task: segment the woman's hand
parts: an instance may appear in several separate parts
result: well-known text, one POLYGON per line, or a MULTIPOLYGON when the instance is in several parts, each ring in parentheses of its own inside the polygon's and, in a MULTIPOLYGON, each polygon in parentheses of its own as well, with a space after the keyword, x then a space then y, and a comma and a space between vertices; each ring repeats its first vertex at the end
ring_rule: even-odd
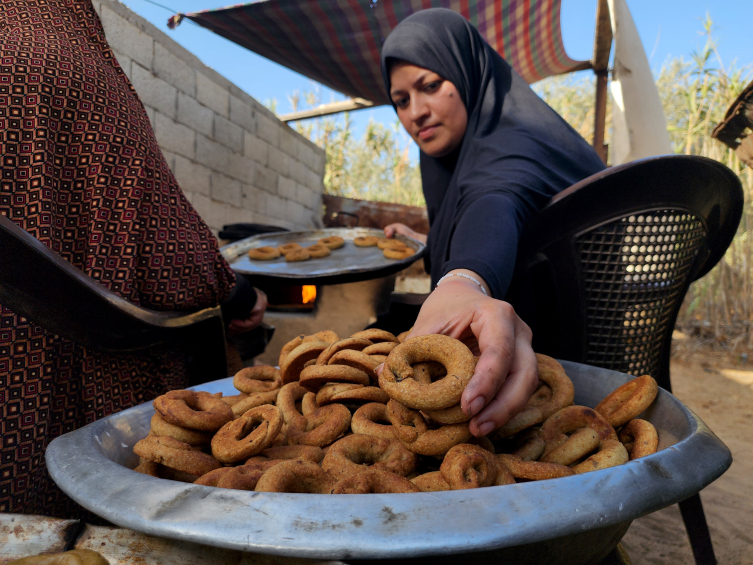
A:
POLYGON ((384 229, 384 233, 387 238, 392 238, 397 233, 416 240, 426 245, 427 235, 416 232, 404 224, 400 223, 388 224, 384 229))
MULTIPOLYGON (((475 355, 480 355, 474 375, 461 397, 461 407, 466 414, 474 416, 470 423, 470 429, 474 436, 482 436, 501 426, 522 409, 538 385, 536 357, 531 346, 532 334, 530 329, 517 315, 508 303, 490 298, 484 295, 474 282, 458 277, 447 277, 429 296, 423 305, 415 324, 408 338, 429 334, 443 334, 457 338, 469 346, 475 355)), ((468 274, 480 280, 479 276, 471 271, 458 270, 451 272, 468 274)))
POLYGON ((268 304, 267 295, 259 289, 255 288, 257 296, 256 302, 247 319, 243 320, 237 319, 232 320, 228 326, 228 334, 235 335, 247 332, 259 326, 261 323, 268 304))

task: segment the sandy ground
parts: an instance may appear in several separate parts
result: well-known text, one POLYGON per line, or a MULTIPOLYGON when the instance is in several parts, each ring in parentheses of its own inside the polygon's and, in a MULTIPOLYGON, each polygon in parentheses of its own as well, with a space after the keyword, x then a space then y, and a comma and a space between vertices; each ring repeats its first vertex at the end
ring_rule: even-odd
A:
MULTIPOLYGON (((671 374, 674 394, 695 412, 732 451, 734 462, 724 475, 701 492, 701 498, 709 525, 716 556, 720 565, 753 565, 753 433, 753 364, 739 365, 721 356, 710 354, 695 354, 672 361, 671 374)), ((622 542, 635 565, 694 564, 693 557, 678 507, 676 505, 634 521, 622 542)))

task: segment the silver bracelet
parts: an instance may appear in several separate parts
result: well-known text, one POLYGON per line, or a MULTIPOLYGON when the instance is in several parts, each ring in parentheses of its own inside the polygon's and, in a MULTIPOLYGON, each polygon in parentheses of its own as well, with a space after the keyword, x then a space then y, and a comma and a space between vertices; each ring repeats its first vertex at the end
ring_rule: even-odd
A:
POLYGON ((480 288, 484 295, 488 297, 488 293, 480 281, 474 277, 463 273, 449 273, 440 278, 440 279, 437 283, 437 288, 443 280, 449 277, 456 276, 464 278, 469 280, 473 282, 480 288))

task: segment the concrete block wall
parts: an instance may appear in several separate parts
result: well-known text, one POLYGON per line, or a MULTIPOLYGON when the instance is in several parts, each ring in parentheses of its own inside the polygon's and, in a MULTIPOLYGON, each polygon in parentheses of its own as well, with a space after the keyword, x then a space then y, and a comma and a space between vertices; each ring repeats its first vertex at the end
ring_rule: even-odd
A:
POLYGON ((210 68, 164 33, 116 0, 94 0, 93 4, 101 18, 107 39, 125 73, 129 77, 145 106, 159 143, 184 193, 215 233, 226 224, 244 222, 271 224, 294 229, 320 226, 322 211, 321 200, 325 159, 324 151, 280 121, 267 108, 210 68))

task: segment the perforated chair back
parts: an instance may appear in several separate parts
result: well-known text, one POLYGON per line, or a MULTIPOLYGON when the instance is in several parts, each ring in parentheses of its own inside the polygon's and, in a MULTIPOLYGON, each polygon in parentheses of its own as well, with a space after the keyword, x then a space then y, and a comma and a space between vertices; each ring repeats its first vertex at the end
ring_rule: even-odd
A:
POLYGON ((159 347, 179 347, 188 358, 188 382, 192 385, 227 377, 227 366, 224 327, 219 306, 192 312, 157 312, 134 305, 106 288, 73 266, 4 216, 0 215, 0 303, 45 329, 93 350, 117 353, 131 353, 159 347))
POLYGON ((558 194, 539 215, 522 239, 514 280, 508 299, 533 329, 535 350, 562 358, 637 375, 652 374, 663 388, 670 390, 669 361, 672 331, 683 299, 690 283, 710 270, 720 260, 734 236, 742 213, 743 197, 740 181, 729 169, 715 161, 699 157, 669 156, 643 160, 603 171, 558 194))

